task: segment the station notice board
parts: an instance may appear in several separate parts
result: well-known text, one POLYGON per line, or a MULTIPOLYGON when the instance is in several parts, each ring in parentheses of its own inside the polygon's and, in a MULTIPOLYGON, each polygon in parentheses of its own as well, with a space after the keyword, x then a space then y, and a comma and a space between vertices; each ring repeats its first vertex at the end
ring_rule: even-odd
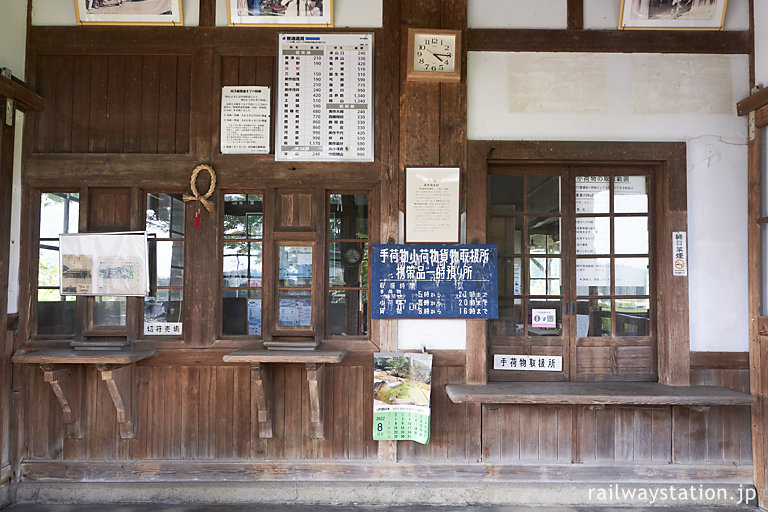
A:
POLYGON ((498 317, 497 253, 496 245, 430 244, 373 244, 371 256, 372 294, 372 318, 423 319, 478 319, 498 317))

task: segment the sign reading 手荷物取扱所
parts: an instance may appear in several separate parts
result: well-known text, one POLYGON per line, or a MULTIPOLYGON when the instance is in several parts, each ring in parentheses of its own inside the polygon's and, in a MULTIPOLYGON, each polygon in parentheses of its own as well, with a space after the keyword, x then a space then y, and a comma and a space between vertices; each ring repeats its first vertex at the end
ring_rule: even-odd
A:
POLYGON ((497 254, 496 245, 466 245, 410 244, 406 245, 384 244, 373 244, 371 256, 372 296, 372 318, 444 319, 449 318, 498 318, 497 254))

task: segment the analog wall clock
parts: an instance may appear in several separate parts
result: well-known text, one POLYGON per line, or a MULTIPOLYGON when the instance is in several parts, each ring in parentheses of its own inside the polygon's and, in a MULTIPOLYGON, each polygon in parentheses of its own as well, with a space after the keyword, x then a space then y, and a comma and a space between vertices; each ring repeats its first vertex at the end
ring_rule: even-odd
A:
POLYGON ((406 79, 410 81, 457 82, 461 81, 461 31, 457 30, 408 28, 407 68, 406 79))

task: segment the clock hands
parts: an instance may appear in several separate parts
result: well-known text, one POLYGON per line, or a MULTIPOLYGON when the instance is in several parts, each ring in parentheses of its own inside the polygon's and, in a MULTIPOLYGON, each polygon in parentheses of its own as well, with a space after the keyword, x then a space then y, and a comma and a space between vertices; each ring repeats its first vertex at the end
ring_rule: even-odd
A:
POLYGON ((435 57, 436 57, 441 63, 445 61, 440 57, 450 58, 451 54, 447 54, 437 53, 433 52, 427 48, 424 48, 435 57))

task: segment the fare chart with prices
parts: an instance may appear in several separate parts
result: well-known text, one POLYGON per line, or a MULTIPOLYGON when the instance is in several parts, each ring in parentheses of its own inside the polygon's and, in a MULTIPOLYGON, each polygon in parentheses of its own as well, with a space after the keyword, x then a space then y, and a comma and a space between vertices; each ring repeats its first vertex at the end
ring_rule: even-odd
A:
POLYGON ((373 161, 373 101, 372 78, 373 34, 350 34, 329 33, 325 34, 279 34, 278 72, 278 82, 276 136, 276 161, 373 161))

